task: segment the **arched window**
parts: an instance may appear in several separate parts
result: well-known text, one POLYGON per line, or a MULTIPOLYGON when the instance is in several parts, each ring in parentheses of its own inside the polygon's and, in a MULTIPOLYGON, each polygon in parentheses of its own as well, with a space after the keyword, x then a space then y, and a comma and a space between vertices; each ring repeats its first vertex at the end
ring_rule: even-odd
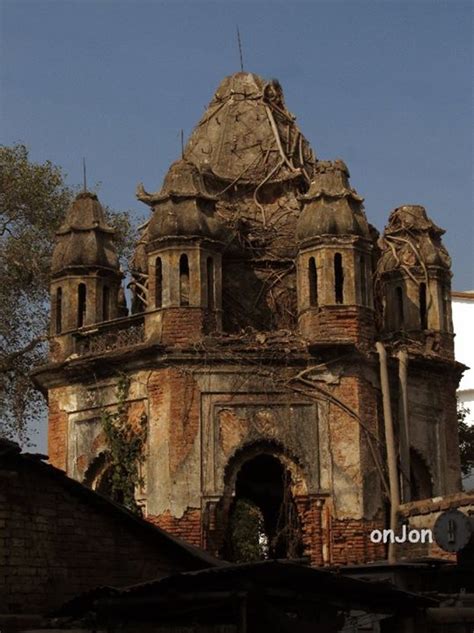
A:
POLYGON ((442 290, 442 309, 443 313, 441 318, 444 326, 444 330, 451 333, 453 329, 452 325, 451 306, 451 299, 449 286, 443 285, 442 290))
POLYGON ((317 269, 315 259, 314 257, 310 257, 308 265, 308 272, 309 294, 309 302, 311 307, 317 306, 318 302, 317 276, 317 269))
POLYGON ((62 288, 58 287, 56 291, 56 307, 55 305, 56 313, 56 325, 55 323, 56 334, 60 334, 62 331, 62 288))
POLYGON ((208 257, 207 260, 207 305, 209 310, 215 310, 215 301, 214 278, 214 262, 212 257, 208 257))
POLYGON ((77 317, 77 328, 83 327, 86 317, 86 308, 87 290, 85 284, 81 283, 78 287, 77 317))
POLYGON ((107 322, 110 318, 110 290, 108 286, 104 286, 102 293, 102 320, 107 322))
POLYGON ((367 285, 366 266, 365 257, 361 255, 359 260, 360 272, 361 294, 361 301, 364 306, 368 304, 367 297, 367 285))
POLYGON ((180 302, 180 306, 188 306, 189 304, 190 281, 188 257, 183 254, 180 258, 179 266, 180 302))
POLYGON ((160 257, 157 257, 155 264, 155 308, 162 308, 162 261, 160 257))
POLYGON ((427 329, 428 325, 427 318, 428 314, 427 309, 427 297, 426 284, 422 282, 419 287, 419 306, 420 324, 420 328, 424 330, 427 329))
POLYGON ((342 304, 344 301, 343 291, 344 285, 344 274, 342 262, 342 256, 340 253, 336 253, 334 257, 334 279, 335 301, 338 304, 342 304))
POLYGON ((396 307, 397 323, 397 327, 403 328, 404 324, 404 305, 403 290, 401 286, 397 286, 395 289, 396 297, 396 307))

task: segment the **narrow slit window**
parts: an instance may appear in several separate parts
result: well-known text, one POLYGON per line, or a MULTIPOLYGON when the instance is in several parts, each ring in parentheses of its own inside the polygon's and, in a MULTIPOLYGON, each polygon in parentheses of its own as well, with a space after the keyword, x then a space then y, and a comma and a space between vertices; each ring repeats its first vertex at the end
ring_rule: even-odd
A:
POLYGON ((396 306, 398 323, 398 327, 403 328, 404 324, 404 308, 403 289, 398 285, 395 290, 396 290, 396 306))
POLYGON ((184 254, 180 256, 179 269, 180 296, 180 306, 189 306, 190 279, 188 257, 184 254))
POLYGON ((334 257, 334 278, 335 300, 336 304, 342 304, 344 301, 343 291, 344 287, 344 274, 342 262, 342 256, 340 253, 336 253, 334 257))
POLYGON ((308 270, 309 292, 309 302, 311 307, 317 306, 318 302, 317 277, 317 269, 315 260, 314 256, 309 259, 308 270))
POLYGON ((208 257, 207 260, 207 305, 209 310, 215 310, 215 301, 214 278, 214 262, 212 257, 208 257))
POLYGON ((366 264, 364 256, 360 256, 360 269, 361 291, 361 301, 364 306, 368 304, 367 297, 367 281, 366 268, 366 264))
POLYGON ((56 334, 60 334, 62 331, 62 288, 57 288, 56 293, 56 334))
POLYGON ((85 284, 81 283, 78 287, 78 292, 77 315, 77 327, 83 327, 86 317, 86 304, 87 292, 85 284))
POLYGON ((427 292, 425 283, 421 283, 419 289, 419 302, 420 322, 420 326, 423 330, 427 329, 428 325, 428 321, 427 316, 428 316, 427 309, 427 292))
POLYGON ((162 261, 160 257, 157 257, 155 264, 155 308, 162 308, 163 276, 162 265, 162 261))
POLYGON ((110 318, 110 290, 108 286, 104 286, 102 293, 102 320, 107 322, 110 318))
POLYGON ((450 289, 443 285, 442 292, 442 299, 443 297, 442 306, 442 315, 443 329, 448 332, 452 332, 453 328, 452 325, 451 308, 451 304, 450 289))

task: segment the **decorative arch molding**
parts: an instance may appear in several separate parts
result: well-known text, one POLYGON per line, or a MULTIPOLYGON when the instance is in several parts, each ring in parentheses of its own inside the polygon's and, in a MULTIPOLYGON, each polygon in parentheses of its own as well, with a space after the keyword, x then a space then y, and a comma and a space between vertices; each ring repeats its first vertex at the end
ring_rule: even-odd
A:
POLYGON ((268 455, 277 459, 287 469, 291 476, 291 491, 294 496, 308 494, 308 488, 306 478, 298 458, 292 454, 281 442, 275 440, 265 439, 250 442, 237 449, 229 459, 224 472, 224 497, 226 497, 234 490, 237 477, 240 470, 245 463, 250 460, 261 455, 268 455))

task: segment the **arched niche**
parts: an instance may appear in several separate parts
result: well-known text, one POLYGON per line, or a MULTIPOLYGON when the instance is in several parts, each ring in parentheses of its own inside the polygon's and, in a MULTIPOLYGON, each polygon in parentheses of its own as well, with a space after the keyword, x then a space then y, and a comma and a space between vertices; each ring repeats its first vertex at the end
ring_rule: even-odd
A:
POLYGON ((114 466, 111 462, 111 458, 108 451, 103 451, 91 462, 84 476, 83 484, 95 491, 119 503, 123 503, 123 495, 113 491, 113 484, 114 466))

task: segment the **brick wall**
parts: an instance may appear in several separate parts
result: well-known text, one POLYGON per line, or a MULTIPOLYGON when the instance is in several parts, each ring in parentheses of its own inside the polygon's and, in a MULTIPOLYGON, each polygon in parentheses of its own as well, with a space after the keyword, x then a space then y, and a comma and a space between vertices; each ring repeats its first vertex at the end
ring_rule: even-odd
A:
POLYGON ((385 546, 382 544, 374 544, 370 539, 370 533, 375 529, 382 529, 384 526, 382 520, 369 521, 363 520, 335 520, 333 517, 330 522, 330 564, 345 564, 366 563, 379 560, 384 560, 386 557, 385 546))
POLYGON ((304 551, 304 555, 310 557, 312 565, 323 565, 323 543, 322 520, 322 503, 320 499, 307 495, 294 498, 300 521, 304 551))
POLYGON ((165 345, 185 346, 197 342, 202 338, 203 334, 216 328, 216 319, 215 315, 202 308, 191 306, 186 307, 168 308, 162 310, 162 340, 165 345))
POLYGON ((165 530, 193 545, 197 546, 201 546, 201 513, 200 509, 191 508, 186 510, 182 517, 173 517, 169 511, 159 516, 148 515, 147 520, 165 530))
POLYGON ((55 389, 49 391, 48 402, 49 411, 48 424, 48 453, 50 462, 56 467, 66 471, 67 463, 68 420, 68 416, 67 412, 61 409, 60 403, 65 389, 55 389))
POLYGON ((0 613, 44 613, 59 606, 76 595, 101 585, 123 586, 163 576, 171 572, 208 566, 168 539, 143 521, 135 519, 120 509, 69 479, 55 469, 32 458, 17 456, 1 458, 0 465, 0 613))
POLYGON ((333 305, 335 306, 323 306, 319 308, 308 309, 299 316, 300 330, 309 340, 324 341, 349 341, 355 343, 370 344, 374 337, 374 330, 373 311, 367 308, 359 306, 333 305))

